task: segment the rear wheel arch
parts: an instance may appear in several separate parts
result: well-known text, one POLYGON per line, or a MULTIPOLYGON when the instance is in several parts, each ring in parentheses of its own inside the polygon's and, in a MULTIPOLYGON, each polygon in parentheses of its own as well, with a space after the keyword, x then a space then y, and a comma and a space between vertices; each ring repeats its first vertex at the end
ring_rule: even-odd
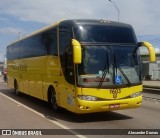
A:
POLYGON ((14 79, 14 92, 17 96, 19 94, 18 85, 18 83, 16 79, 14 79))

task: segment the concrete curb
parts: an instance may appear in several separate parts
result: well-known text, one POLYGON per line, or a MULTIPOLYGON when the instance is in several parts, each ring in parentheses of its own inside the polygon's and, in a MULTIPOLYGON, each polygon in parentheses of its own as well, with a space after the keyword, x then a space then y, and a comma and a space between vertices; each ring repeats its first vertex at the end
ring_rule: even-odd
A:
POLYGON ((143 81, 142 84, 144 89, 156 89, 158 93, 160 90, 160 81, 155 81, 151 80, 153 81, 143 81))
POLYGON ((151 88, 156 89, 160 89, 160 86, 156 86, 148 85, 143 85, 144 88, 151 88))

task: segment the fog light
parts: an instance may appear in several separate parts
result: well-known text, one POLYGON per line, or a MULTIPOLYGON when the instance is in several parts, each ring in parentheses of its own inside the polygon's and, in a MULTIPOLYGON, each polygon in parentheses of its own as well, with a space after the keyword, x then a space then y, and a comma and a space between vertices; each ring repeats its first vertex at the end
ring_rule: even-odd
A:
POLYGON ((81 105, 79 105, 80 110, 81 109, 85 109, 85 107, 81 105))

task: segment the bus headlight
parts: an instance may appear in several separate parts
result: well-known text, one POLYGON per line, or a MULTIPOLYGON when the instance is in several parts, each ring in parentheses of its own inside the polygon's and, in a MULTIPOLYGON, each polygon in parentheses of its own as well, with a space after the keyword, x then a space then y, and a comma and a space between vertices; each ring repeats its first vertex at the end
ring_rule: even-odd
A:
POLYGON ((140 96, 141 96, 141 92, 137 92, 130 95, 133 99, 134 98, 140 96))
POLYGON ((98 98, 93 96, 83 95, 78 95, 78 98, 82 100, 90 101, 94 101, 98 100, 98 98))

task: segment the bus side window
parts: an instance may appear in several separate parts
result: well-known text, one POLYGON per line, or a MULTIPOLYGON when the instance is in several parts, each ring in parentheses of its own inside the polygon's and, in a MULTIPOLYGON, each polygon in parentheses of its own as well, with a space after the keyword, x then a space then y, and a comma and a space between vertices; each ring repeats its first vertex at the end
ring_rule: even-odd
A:
POLYGON ((57 28, 55 28, 50 31, 49 32, 50 43, 49 50, 49 54, 51 55, 58 56, 58 52, 57 43, 57 28))
POLYGON ((64 51, 66 46, 70 45, 71 39, 72 39, 72 35, 70 30, 69 27, 65 26, 60 26, 59 30, 60 34, 59 43, 60 44, 59 47, 60 55, 62 55, 64 51))
POLYGON ((65 76, 66 81, 70 83, 70 84, 74 84, 74 71, 73 56, 71 41, 72 37, 72 31, 68 28, 70 27, 64 26, 60 26, 60 30, 59 28, 60 34, 59 43, 60 45, 59 50, 60 48, 60 56, 61 64, 64 76, 65 76))
POLYGON ((72 48, 71 44, 67 47, 66 47, 64 55, 65 61, 65 67, 64 65, 65 71, 65 77, 68 82, 72 84, 74 84, 74 71, 73 56, 73 46, 72 48))
POLYGON ((8 55, 7 53, 8 59, 14 60, 13 59, 15 58, 13 57, 14 51, 14 45, 13 45, 9 47, 8 48, 8 55))
POLYGON ((51 30, 42 34, 42 44, 44 45, 45 49, 46 56, 47 55, 51 55, 58 56, 57 40, 57 28, 55 28, 51 30))
POLYGON ((34 57, 42 56, 46 53, 45 52, 44 48, 41 42, 41 34, 40 34, 33 36, 26 39, 25 39, 21 45, 21 58, 25 58, 34 57))

